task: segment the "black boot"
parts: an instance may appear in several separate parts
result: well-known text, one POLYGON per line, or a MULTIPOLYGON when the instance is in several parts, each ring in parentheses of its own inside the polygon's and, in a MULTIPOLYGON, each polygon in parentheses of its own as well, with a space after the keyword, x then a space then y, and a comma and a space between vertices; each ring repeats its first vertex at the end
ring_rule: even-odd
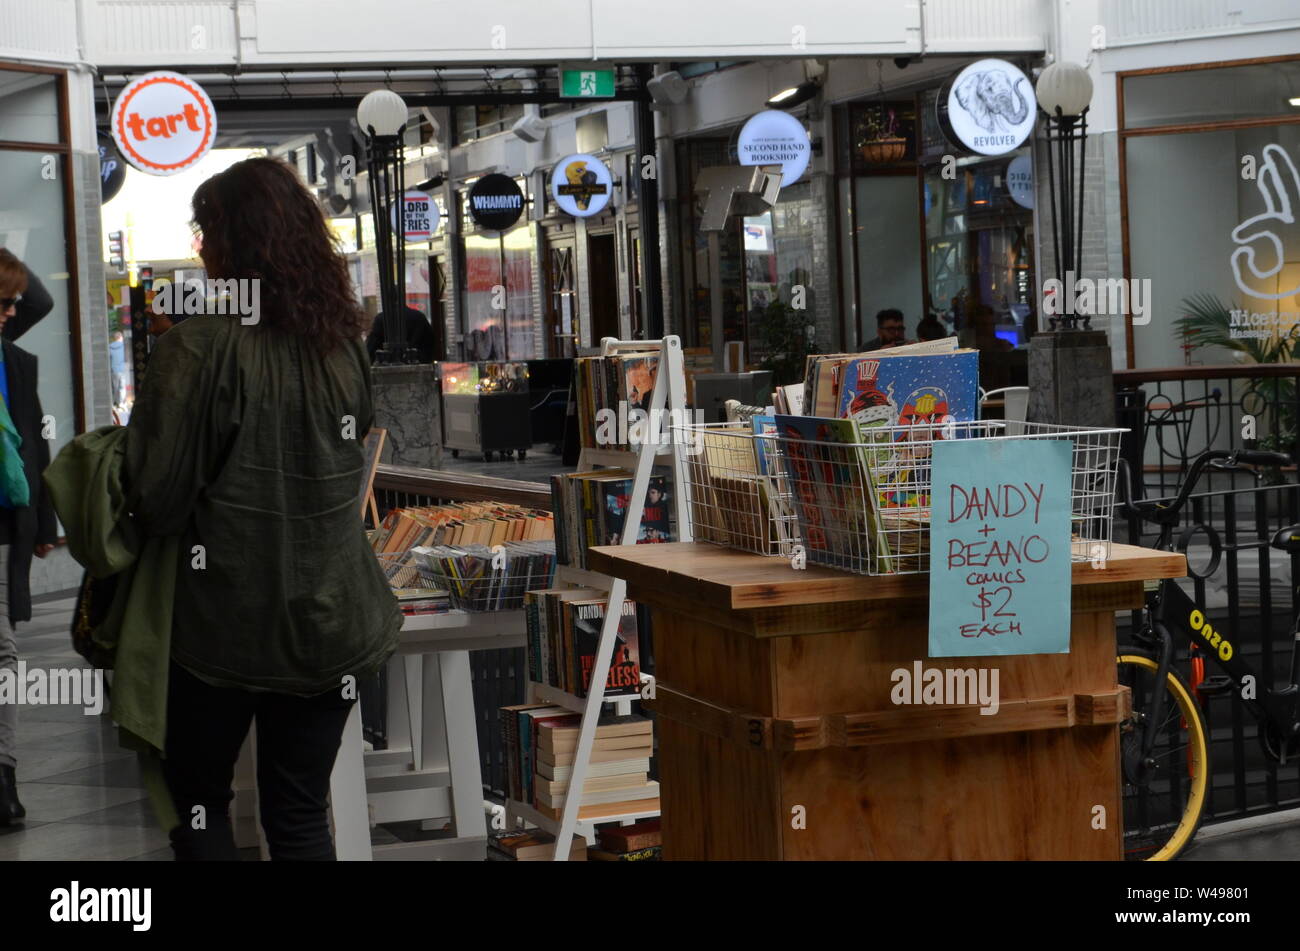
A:
POLYGON ((26 812, 18 798, 15 771, 13 766, 0 766, 0 826, 5 826, 26 816, 26 812))

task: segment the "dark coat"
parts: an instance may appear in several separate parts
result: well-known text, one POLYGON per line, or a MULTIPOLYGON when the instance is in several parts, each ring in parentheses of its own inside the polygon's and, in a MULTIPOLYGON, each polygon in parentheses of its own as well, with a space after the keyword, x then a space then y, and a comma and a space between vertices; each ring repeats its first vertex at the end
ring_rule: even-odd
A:
POLYGON ((57 536, 57 523, 51 500, 45 491, 41 474, 50 462, 49 442, 42 435, 43 413, 37 391, 37 358, 5 338, 1 342, 9 391, 9 411, 21 440, 20 454, 31 493, 30 504, 14 510, 13 539, 9 564, 8 593, 9 618, 11 622, 28 621, 32 615, 29 575, 35 544, 55 544, 57 536))

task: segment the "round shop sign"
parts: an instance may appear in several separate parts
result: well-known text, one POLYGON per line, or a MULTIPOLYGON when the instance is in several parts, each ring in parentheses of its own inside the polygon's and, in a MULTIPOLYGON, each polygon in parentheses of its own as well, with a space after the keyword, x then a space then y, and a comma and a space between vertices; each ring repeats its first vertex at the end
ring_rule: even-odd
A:
POLYGON ((780 110, 766 110, 751 117, 742 127, 737 144, 740 165, 781 165, 783 188, 797 181, 807 168, 811 155, 811 143, 808 133, 801 122, 791 114, 780 110))
POLYGON ((120 190, 126 177, 125 162, 111 136, 99 131, 97 137, 101 179, 101 203, 105 204, 112 200, 120 190))
POLYGON ((468 198, 470 215, 480 228, 489 231, 504 231, 515 224, 523 213, 524 196, 514 179, 504 174, 493 173, 484 176, 476 181, 469 191, 468 198))
MULTIPOLYGON (((427 240, 437 231, 440 223, 440 213, 437 204, 429 194, 416 190, 411 190, 404 193, 401 208, 403 222, 402 227, 404 238, 407 242, 427 240)), ((393 208, 392 219, 395 229, 397 208, 393 208)))
POLYGON ((1014 64, 998 59, 984 59, 968 65, 941 88, 937 103, 940 126, 952 143, 979 154, 1000 155, 1018 148, 1032 132, 1036 119, 1036 98, 1030 79, 1014 64))
POLYGON ((599 214, 609 203, 612 192, 612 177, 607 167, 601 160, 590 154, 575 154, 564 157, 554 168, 551 177, 551 194, 560 209, 573 217, 589 217, 599 214))
POLYGON ((1030 209, 1034 208, 1034 199, 1032 165, 1029 155, 1020 155, 1013 159, 1008 165, 1006 172, 1006 185, 1009 195, 1015 202, 1023 207, 1030 209))
POLYGON ((191 167, 213 147, 217 126, 215 108, 204 90, 194 81, 174 72, 158 71, 146 74, 125 87, 114 102, 111 119, 112 136, 123 156, 140 171, 155 175, 172 175, 191 167))

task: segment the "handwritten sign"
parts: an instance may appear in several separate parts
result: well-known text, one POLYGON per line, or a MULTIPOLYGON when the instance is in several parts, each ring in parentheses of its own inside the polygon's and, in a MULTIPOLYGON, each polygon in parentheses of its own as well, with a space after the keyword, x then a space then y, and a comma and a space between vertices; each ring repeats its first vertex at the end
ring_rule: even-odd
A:
POLYGON ((1069 652, 1071 577, 1071 443, 1064 440, 955 440, 935 443, 933 455, 929 645, 931 658, 1069 652))

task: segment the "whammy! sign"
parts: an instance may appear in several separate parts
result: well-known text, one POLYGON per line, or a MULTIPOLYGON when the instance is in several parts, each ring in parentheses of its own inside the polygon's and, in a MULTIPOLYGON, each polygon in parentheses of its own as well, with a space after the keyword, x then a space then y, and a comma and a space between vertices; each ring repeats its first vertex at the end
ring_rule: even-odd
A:
POLYGON ((114 103, 111 119, 112 135, 123 156, 137 169, 152 175, 172 175, 191 167, 213 147, 217 127, 215 107, 199 84, 175 72, 156 71, 138 78, 124 88, 114 103))

